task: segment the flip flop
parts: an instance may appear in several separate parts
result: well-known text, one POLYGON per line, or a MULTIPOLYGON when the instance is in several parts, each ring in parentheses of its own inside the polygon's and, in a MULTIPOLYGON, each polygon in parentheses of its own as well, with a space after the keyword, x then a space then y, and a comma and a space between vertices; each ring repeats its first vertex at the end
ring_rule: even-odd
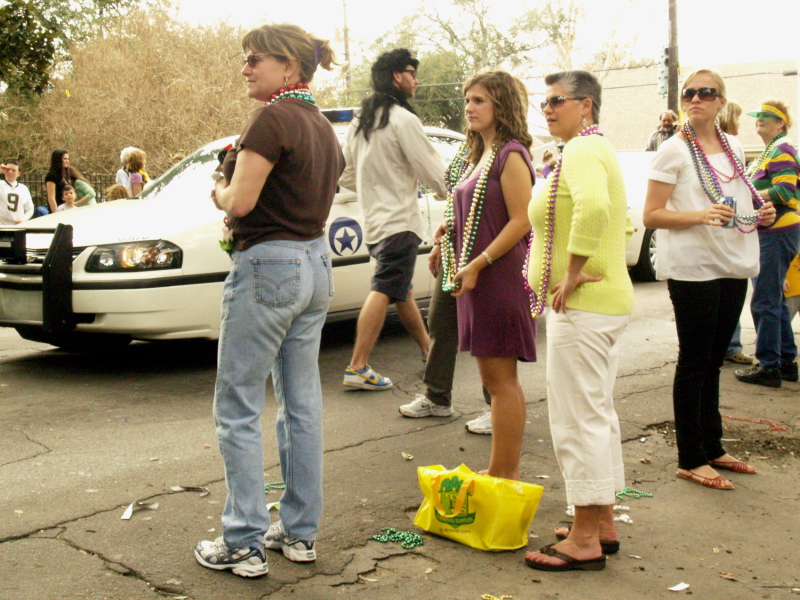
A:
POLYGON ((710 460, 709 465, 716 468, 733 471, 738 473, 755 474, 758 470, 754 467, 742 461, 734 460, 736 461, 730 461, 710 460))
POLYGON ((566 562, 562 565, 555 565, 543 563, 533 560, 526 555, 526 564, 533 569, 544 571, 560 572, 577 570, 594 571, 603 570, 606 565, 606 556, 604 554, 599 557, 585 560, 580 560, 554 549, 554 544, 550 544, 540 548, 539 552, 543 554, 557 558, 566 562))
MULTIPOLYGON (((608 555, 615 554, 619 552, 620 548, 620 544, 619 540, 607 541, 600 540, 600 544, 603 554, 608 555)), ((566 539, 568 534, 567 535, 563 535, 556 533, 556 537, 560 540, 566 539)))
POLYGON ((677 471, 677 477, 683 479, 696 483, 706 487, 727 491, 734 489, 733 484, 728 480, 720 475, 716 477, 712 478, 705 477, 691 471, 682 469, 677 471), (728 483, 732 487, 723 487, 728 483))

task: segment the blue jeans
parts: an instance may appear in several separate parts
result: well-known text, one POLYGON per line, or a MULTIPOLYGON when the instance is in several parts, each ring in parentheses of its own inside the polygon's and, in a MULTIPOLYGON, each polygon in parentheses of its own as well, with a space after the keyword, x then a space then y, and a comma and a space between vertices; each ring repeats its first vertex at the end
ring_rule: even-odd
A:
POLYGON ((785 231, 759 234, 760 256, 760 271, 758 276, 753 279, 754 288, 751 300, 751 310, 756 330, 756 357, 764 368, 778 368, 784 363, 794 362, 797 356, 797 348, 783 293, 783 284, 791 262, 797 254, 800 243, 800 228, 785 231))
POLYGON ((222 517, 223 537, 230 548, 240 548, 261 541, 270 524, 264 489, 264 463, 260 418, 264 407, 267 374, 271 372, 278 405, 276 424, 278 448, 282 475, 286 488, 280 502, 280 518, 289 536, 306 540, 315 540, 322 509, 322 400, 318 361, 321 332, 334 289, 329 252, 324 236, 310 242, 272 241, 258 244, 245 251, 233 251, 231 271, 224 284, 214 412, 228 492, 222 517))
POLYGON ((730 356, 739 352, 742 352, 743 348, 741 341, 741 325, 737 322, 736 328, 731 338, 730 342, 726 351, 725 356, 730 356))

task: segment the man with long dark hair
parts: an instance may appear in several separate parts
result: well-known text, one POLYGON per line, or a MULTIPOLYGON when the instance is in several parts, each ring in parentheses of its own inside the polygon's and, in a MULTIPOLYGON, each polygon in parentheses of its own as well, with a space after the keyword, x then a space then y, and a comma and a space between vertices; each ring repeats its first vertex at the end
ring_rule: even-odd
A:
POLYGON ((417 179, 421 180, 443 199, 446 194, 444 179, 445 165, 424 132, 421 122, 409 103, 419 83, 416 77, 418 62, 407 49, 396 49, 381 55, 372 66, 372 86, 375 92, 365 99, 357 118, 351 123, 344 152, 347 165, 339 184, 356 192, 364 215, 364 239, 377 264, 369 294, 359 315, 355 345, 351 361, 345 372, 344 385, 371 390, 384 390, 393 387, 391 380, 376 373, 367 364, 371 352, 381 332, 389 304, 394 302, 402 322, 419 346, 424 357, 428 353, 429 339, 420 312, 413 298, 411 285, 419 244, 425 230, 417 199, 417 179))

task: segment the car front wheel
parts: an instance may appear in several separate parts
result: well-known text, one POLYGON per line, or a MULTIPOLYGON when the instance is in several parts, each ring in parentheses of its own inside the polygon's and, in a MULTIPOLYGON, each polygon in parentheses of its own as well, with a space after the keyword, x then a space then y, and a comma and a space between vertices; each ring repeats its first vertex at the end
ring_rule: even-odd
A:
POLYGON ((656 272, 655 268, 657 248, 657 241, 656 230, 652 229, 647 229, 644 235, 639 260, 637 264, 631 269, 631 274, 637 281, 648 282, 656 281, 656 272))

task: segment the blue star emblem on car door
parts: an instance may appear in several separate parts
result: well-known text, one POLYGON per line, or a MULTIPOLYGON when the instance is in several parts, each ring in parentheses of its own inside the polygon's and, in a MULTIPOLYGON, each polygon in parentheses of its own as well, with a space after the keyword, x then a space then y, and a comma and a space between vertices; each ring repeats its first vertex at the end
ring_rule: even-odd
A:
POLYGON ((331 250, 338 256, 349 256, 356 253, 362 245, 363 237, 363 232, 358 222, 352 218, 344 217, 339 217, 330 224, 328 235, 328 239, 331 250))

